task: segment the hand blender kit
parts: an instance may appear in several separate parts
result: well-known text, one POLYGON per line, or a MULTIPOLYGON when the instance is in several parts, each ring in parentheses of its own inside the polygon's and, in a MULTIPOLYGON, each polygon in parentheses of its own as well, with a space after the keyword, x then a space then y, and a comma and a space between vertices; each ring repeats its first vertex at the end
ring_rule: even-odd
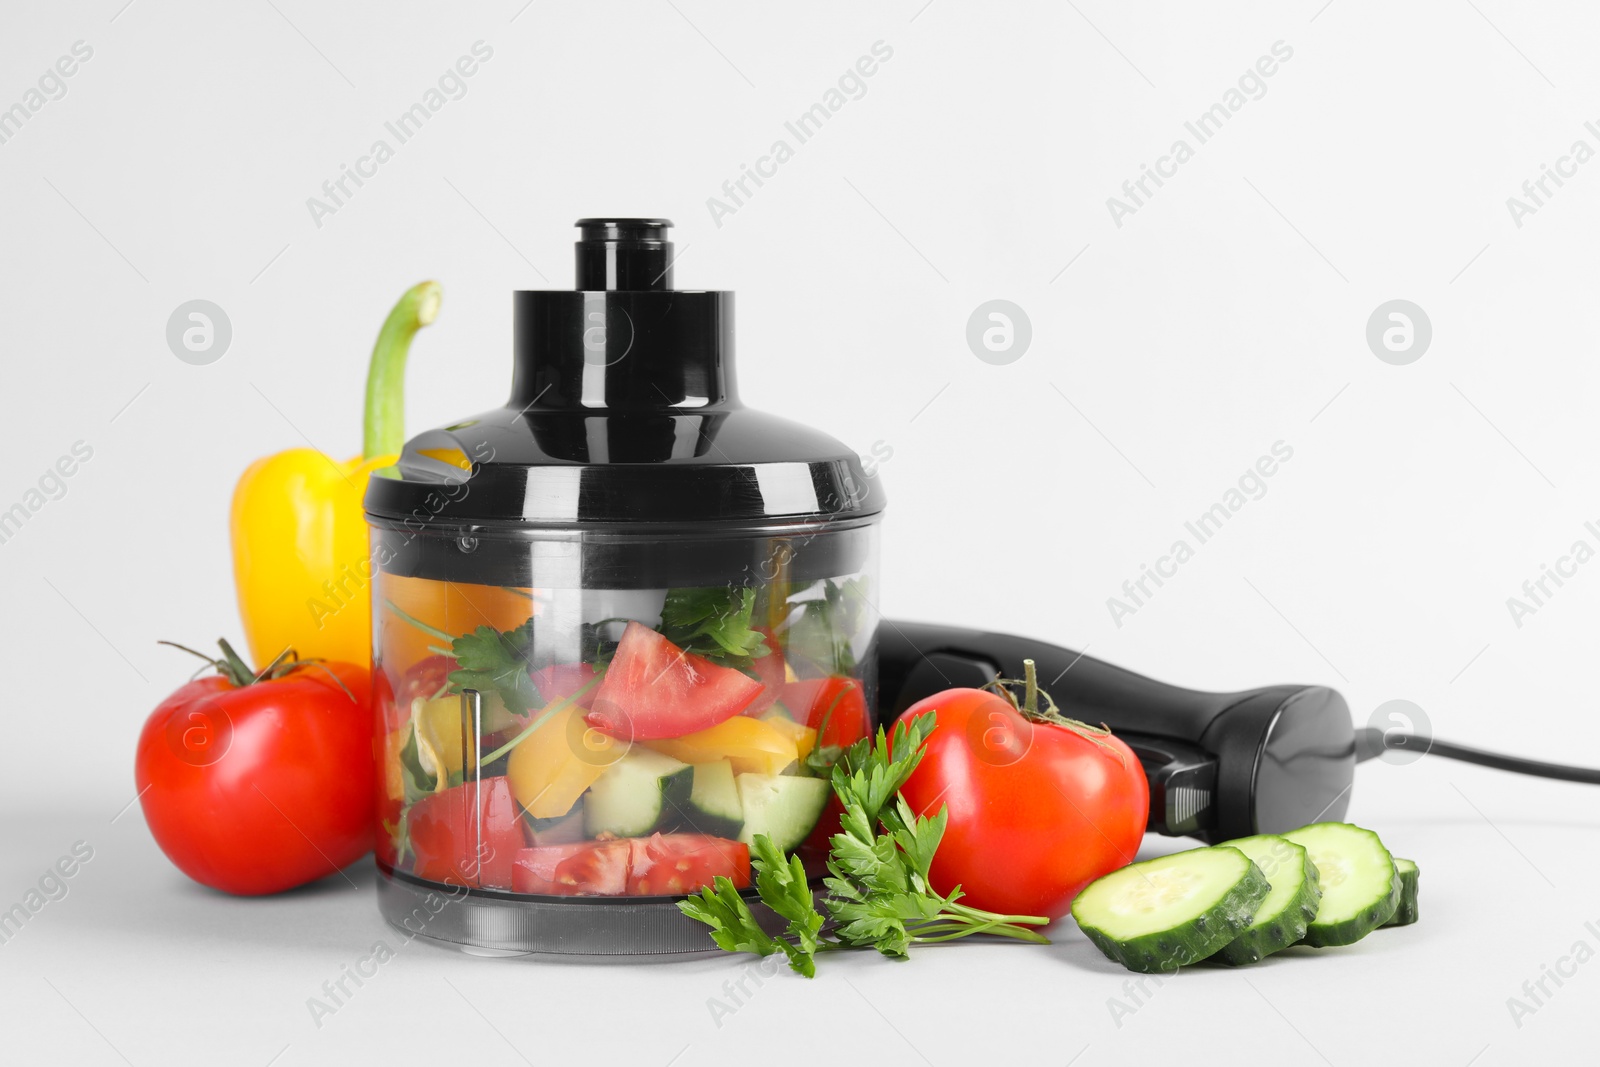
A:
MULTIPOLYGON (((1067 716, 1108 727, 1135 751, 1150 783, 1149 830, 1217 842, 1344 817, 1357 761, 1405 738, 1354 730, 1345 700, 1328 687, 1285 685, 1223 695, 1178 689, 1039 641, 880 618, 876 577, 883 490, 850 449, 819 431, 744 407, 735 388, 733 293, 673 289, 670 223, 661 219, 580 219, 575 290, 516 292, 512 392, 504 406, 416 435, 366 492, 373 561, 375 750, 378 755, 380 907, 389 922, 434 941, 488 954, 642 955, 713 950, 706 928, 681 914, 676 903, 713 874, 748 868, 748 838, 763 832, 816 867, 829 798, 826 778, 793 773, 820 752, 846 746, 938 690, 1020 676, 1031 658, 1067 716)), ((1435 752, 1516 770, 1594 782, 1594 772, 1529 763, 1437 743, 1435 752)))

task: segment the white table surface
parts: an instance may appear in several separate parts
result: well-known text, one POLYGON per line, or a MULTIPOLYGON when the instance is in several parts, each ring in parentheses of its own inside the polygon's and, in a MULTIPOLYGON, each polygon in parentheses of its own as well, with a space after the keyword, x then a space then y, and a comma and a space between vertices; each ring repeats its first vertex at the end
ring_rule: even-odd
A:
MULTIPOLYGON (((1128 974, 1100 957, 1068 920, 1054 928, 1051 947, 969 943, 921 949, 909 963, 891 963, 868 953, 829 956, 812 982, 784 971, 759 983, 752 957, 715 954, 686 961, 595 964, 533 959, 485 959, 402 939, 377 915, 370 859, 312 886, 271 899, 232 899, 190 883, 161 857, 134 806, 117 819, 118 800, 8 816, 0 858, 0 902, 9 906, 79 839, 95 849, 63 898, 49 903, 0 950, 0 991, 8 1063, 283 1065, 400 1059, 410 1063, 693 1063, 736 1056, 767 1064, 816 1063, 821 1055, 878 1063, 1110 1063, 1181 1052, 1185 1063, 1239 1063, 1241 1053, 1283 1064, 1402 1062, 1455 1065, 1550 1061, 1583 1048, 1600 992, 1600 965, 1562 965, 1574 974, 1518 1026, 1506 1002, 1581 941, 1600 949, 1600 904, 1589 891, 1600 874, 1600 831, 1580 808, 1594 797, 1586 787, 1523 779, 1434 760, 1402 768, 1369 763, 1360 769, 1351 817, 1380 829, 1395 852, 1415 857, 1422 866, 1422 922, 1337 950, 1292 950, 1247 970, 1191 968, 1136 997, 1128 974), (307 1002, 383 940, 396 954, 319 1025, 307 1002), (713 999, 732 1006, 724 984, 742 979, 751 993, 732 1013, 714 1011, 713 999)), ((1173 842, 1150 838, 1146 851, 1170 851, 1173 842)))
POLYGON ((1593 671, 1600 566, 1587 566, 1532 618, 1511 618, 1506 603, 1600 518, 1600 465, 1594 463, 1600 167, 1585 167, 1528 219, 1506 204, 1594 129, 1600 8, 1577 3, 960 3, 654 3, 105 0, 7 6, 0 42, 0 109, 11 107, 80 40, 95 56, 0 152, 5 320, 0 510, 19 502, 77 441, 95 455, 0 547, 6 699, 0 766, 0 913, 82 839, 95 858, 0 951, 0 1065, 401 1063, 750 1064, 1405 1064, 1592 1063, 1600 963, 1587 961, 1519 1028, 1506 1003, 1600 926, 1600 792, 1430 761, 1360 769, 1351 814, 1422 865, 1422 922, 1337 951, 1293 951, 1246 970, 1192 969, 1117 1020, 1108 1006, 1130 980, 1065 924, 1052 946, 959 943, 895 964, 867 955, 828 958, 814 982, 781 974, 719 1025, 708 1004, 751 967, 744 957, 611 966, 480 959, 412 943, 318 1028, 306 1002, 393 932, 377 916, 370 863, 278 899, 232 900, 192 885, 163 859, 128 799, 138 726, 190 667, 154 641, 239 637, 225 524, 232 485, 254 458, 307 443, 338 457, 356 453, 365 359, 384 312, 407 285, 438 277, 449 295, 407 369, 411 432, 483 411, 507 394, 511 289, 569 286, 572 219, 611 212, 674 217, 678 286, 738 290, 739 386, 749 404, 814 425, 885 464, 882 607, 891 615, 1029 634, 1186 686, 1222 691, 1282 682, 1337 685, 1360 723, 1390 698, 1421 703, 1441 738, 1600 765, 1593 671), (307 212, 312 197, 480 39, 496 56, 334 219, 307 212), (1296 458, 1131 619, 1106 604, 1281 440, 1296 458), (895 58, 732 219, 705 206, 880 40, 895 58), (1130 219, 1107 206, 1278 43, 1295 56, 1130 219), (232 346, 204 367, 180 357, 165 334, 170 316, 196 297, 217 303, 233 323, 232 346), (968 317, 997 297, 1026 309, 1034 339, 1014 364, 993 365, 969 345, 968 317), (1366 334, 1371 315, 1399 297, 1426 309, 1432 344, 1409 366, 1383 359, 1366 334))

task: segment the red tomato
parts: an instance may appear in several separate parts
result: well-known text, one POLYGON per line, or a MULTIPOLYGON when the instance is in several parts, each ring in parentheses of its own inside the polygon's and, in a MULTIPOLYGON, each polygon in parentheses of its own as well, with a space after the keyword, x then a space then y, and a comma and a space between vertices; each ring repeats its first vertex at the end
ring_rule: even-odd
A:
POLYGON ((619 895, 625 892, 631 845, 627 838, 607 841, 583 841, 570 844, 524 848, 517 854, 512 887, 519 893, 550 895, 619 895))
MULTIPOLYGON (((595 678, 597 671, 591 663, 583 663, 551 665, 531 672, 531 680, 543 699, 547 703, 570 696, 587 685, 595 678)), ((580 707, 590 708, 597 694, 592 689, 573 701, 580 707)))
POLYGON ((410 845, 415 854, 411 872, 424 879, 455 885, 504 889, 512 887, 514 862, 525 844, 520 817, 506 776, 483 778, 482 849, 480 855, 476 832, 476 783, 466 783, 418 800, 411 808, 407 822, 410 845))
POLYGON ((946 806, 949 822, 931 867, 931 881, 941 893, 961 885, 964 904, 1001 913, 1061 917, 1088 882, 1133 861, 1146 827, 1149 789, 1139 761, 1121 740, 1108 736, 1092 740, 1063 725, 1026 720, 1001 696, 975 689, 950 689, 911 706, 906 717, 933 710, 937 718, 922 761, 901 792, 918 813, 931 816, 946 806))
POLYGON ((136 782, 144 815, 158 846, 181 871, 202 884, 238 895, 274 893, 318 879, 348 866, 372 848, 375 791, 368 670, 342 662, 318 665, 338 676, 349 695, 317 667, 301 667, 278 678, 238 687, 221 675, 202 678, 182 686, 156 708, 143 726, 136 753, 136 782))
MULTIPOLYGON (((826 678, 802 680, 784 685, 781 697, 782 703, 798 721, 818 730, 817 746, 845 748, 869 733, 868 715, 863 687, 860 682, 846 676, 834 676, 826 678)), ((844 808, 835 795, 830 794, 825 808, 804 844, 807 860, 824 860, 829 850, 831 837, 840 832, 844 808)))
POLYGON ((735 669, 719 666, 697 655, 687 653, 660 634, 637 622, 629 622, 585 721, 597 731, 626 740, 648 740, 677 737, 707 729, 738 714, 761 693, 762 684, 735 669))
POLYGON ((824 808, 815 825, 801 846, 802 860, 809 870, 826 864, 830 850, 832 836, 842 831, 842 819, 845 813, 843 806, 836 795, 830 792, 824 808))
POLYGON ((634 895, 680 895, 698 891, 702 887, 711 885, 717 875, 728 877, 736 888, 746 888, 750 882, 750 864, 748 846, 736 841, 705 835, 689 833, 658 834, 642 839, 633 839, 627 892, 634 895))
POLYGON ((767 655, 751 660, 751 670, 764 688, 743 711, 745 715, 758 716, 778 700, 787 677, 785 662, 779 642, 771 630, 765 627, 756 627, 766 638, 767 655))
POLYGON ((727 876, 738 889, 750 885, 749 849, 743 843, 704 835, 686 834, 657 834, 644 838, 592 841, 522 849, 515 862, 514 889, 521 893, 553 895, 684 895, 709 885, 717 875, 727 876))
POLYGON ((803 680, 785 684, 779 697, 795 720, 818 730, 817 746, 846 747, 868 734, 868 719, 864 690, 859 682, 847 676, 833 676, 828 678, 803 680))
POLYGON ((387 729, 394 730, 405 724, 410 714, 413 701, 419 697, 431 699, 448 686, 447 674, 458 666, 453 658, 440 655, 431 655, 418 661, 405 671, 398 682, 392 682, 387 669, 379 669, 374 678, 374 700, 383 713, 383 720, 387 729))

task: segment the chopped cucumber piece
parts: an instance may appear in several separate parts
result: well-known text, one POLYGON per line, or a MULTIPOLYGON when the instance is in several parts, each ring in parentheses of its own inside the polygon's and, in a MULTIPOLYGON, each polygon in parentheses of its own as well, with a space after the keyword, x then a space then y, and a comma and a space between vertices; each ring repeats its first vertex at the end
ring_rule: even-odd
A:
POLYGON ((744 822, 738 840, 746 844, 752 843, 755 834, 766 834, 780 851, 788 853, 798 848, 814 827, 832 791, 830 782, 822 779, 785 775, 745 773, 735 776, 744 822))
POLYGON ((1419 870, 1414 861, 1397 857, 1393 860, 1401 880, 1401 892, 1400 901, 1393 918, 1388 921, 1384 926, 1400 926, 1414 924, 1418 919, 1419 870))
POLYGON ((1304 942, 1317 948, 1351 944, 1390 920, 1397 910, 1403 885, 1392 858, 1376 833, 1347 823, 1326 822, 1309 825, 1281 836, 1304 847, 1318 872, 1322 890, 1317 915, 1308 926, 1304 942))
POLYGON ((1109 958, 1131 970, 1148 973, 1166 973, 1209 956, 1235 939, 1250 923, 1270 888, 1266 877, 1241 850, 1225 846, 1188 851, 1132 864, 1107 874, 1087 887, 1072 904, 1072 914, 1085 934, 1109 958))
POLYGON ((688 825, 705 834, 732 840, 737 839, 744 822, 742 805, 731 762, 727 759, 693 765, 692 787, 685 813, 688 825))
POLYGON ((1309 924, 1316 916, 1321 895, 1318 874, 1304 847, 1277 835, 1258 835, 1230 841, 1225 844, 1242 852, 1260 869, 1270 884, 1270 890, 1258 907, 1253 921, 1214 956, 1215 960, 1232 965, 1252 963, 1302 940, 1309 924))
POLYGON ((580 800, 569 813, 564 815, 546 818, 535 818, 524 811, 522 817, 529 832, 524 836, 529 838, 533 846, 542 846, 575 843, 585 838, 583 804, 580 800))
POLYGON ((646 837, 665 822, 679 816, 686 806, 691 792, 693 773, 689 765, 639 745, 607 768, 589 789, 584 805, 584 828, 589 837, 608 832, 619 837, 646 837))

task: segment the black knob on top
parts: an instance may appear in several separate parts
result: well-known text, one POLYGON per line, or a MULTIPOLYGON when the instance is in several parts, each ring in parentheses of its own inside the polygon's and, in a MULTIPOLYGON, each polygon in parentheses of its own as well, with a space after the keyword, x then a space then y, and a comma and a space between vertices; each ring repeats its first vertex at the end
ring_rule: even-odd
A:
POLYGON ((629 218, 584 218, 576 223, 581 235, 575 245, 576 289, 589 291, 644 290, 670 290, 673 246, 666 236, 673 223, 665 219, 629 218))
POLYGON ((575 243, 576 288, 570 291, 544 290, 519 291, 515 295, 513 406, 521 410, 537 409, 659 411, 737 406, 732 366, 732 292, 679 291, 672 289, 670 221, 657 218, 604 218, 579 219, 580 239, 575 243))

